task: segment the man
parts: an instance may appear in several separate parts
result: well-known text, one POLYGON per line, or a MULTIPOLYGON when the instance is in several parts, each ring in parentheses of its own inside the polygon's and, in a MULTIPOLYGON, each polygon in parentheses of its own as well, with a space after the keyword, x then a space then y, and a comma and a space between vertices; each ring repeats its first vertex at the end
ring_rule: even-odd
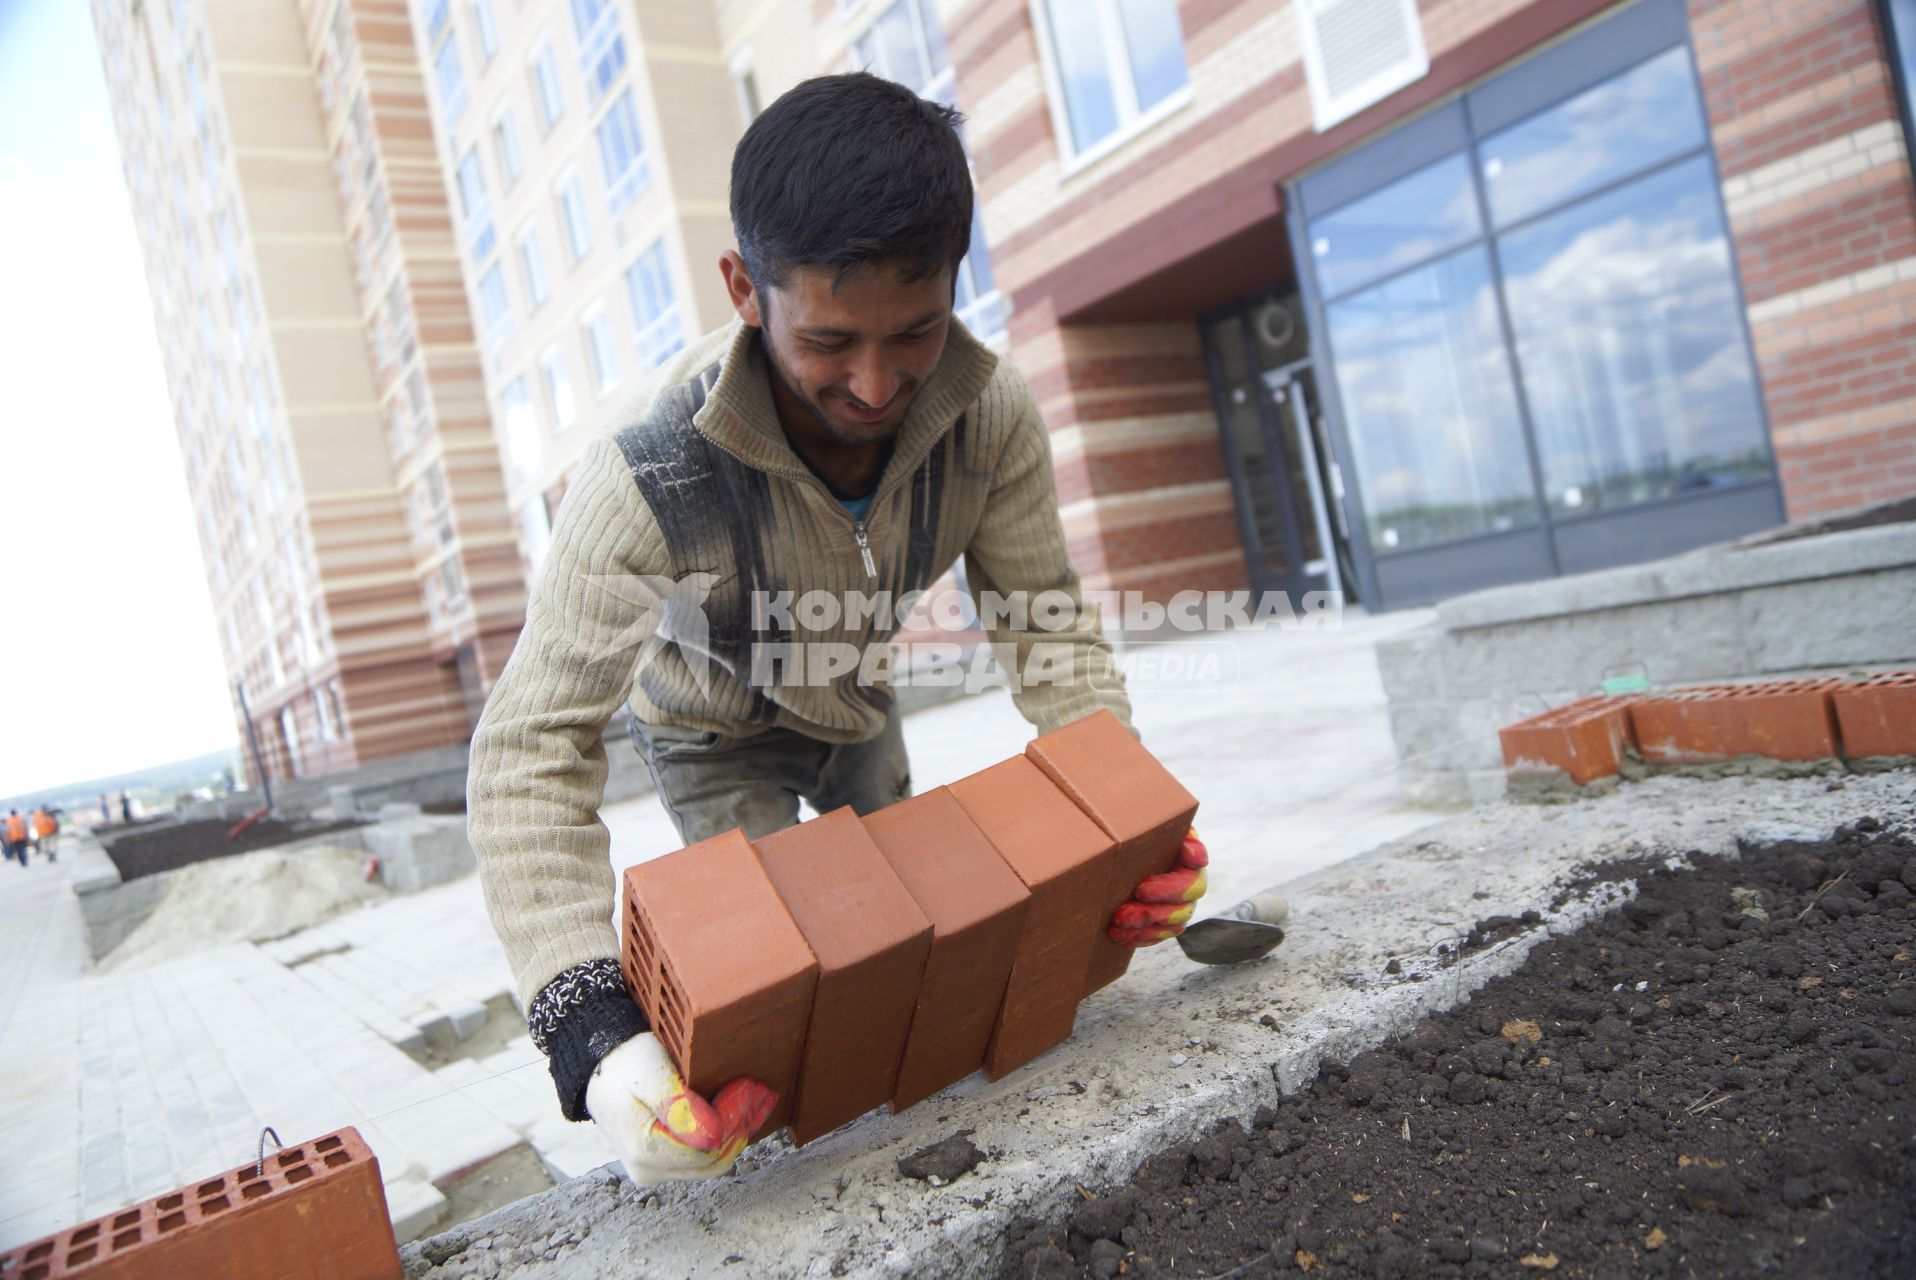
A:
MULTIPOLYGON (((547 1054, 565 1116, 598 1121, 636 1182, 713 1174, 728 1166, 770 1101, 723 1090, 719 1109, 687 1091, 620 979, 607 830, 597 817, 605 776, 603 726, 629 695, 636 742, 686 843, 738 827, 754 838, 794 823, 800 796, 821 813, 847 804, 863 815, 910 793, 896 706, 887 687, 851 669, 799 680, 764 658, 793 644, 881 652, 896 628, 895 613, 847 610, 812 625, 777 600, 923 591, 963 555, 973 590, 1000 594, 1056 592, 1071 606, 1060 630, 993 618, 990 639, 1015 673, 1044 663, 1048 677, 1013 683, 1020 712, 1043 732, 1105 707, 1128 723, 1129 706, 1065 551, 1046 432, 1025 381, 952 317, 956 269, 969 243, 974 196, 954 113, 872 75, 815 78, 781 97, 748 128, 733 157, 731 207, 737 246, 718 265, 738 319, 675 357, 578 462, 519 640, 474 735, 468 784, 470 827, 490 915, 514 970, 536 1044, 547 1054)), ((1175 934, 1204 883, 1194 868, 1124 936, 1138 945, 1175 934)))
POLYGON ((8 856, 15 860, 23 867, 28 866, 28 822, 15 808, 10 810, 4 821, 4 840, 8 856))
POLYGON ((35 842, 42 853, 49 861, 57 861, 56 841, 59 829, 59 821, 46 805, 42 804, 35 809, 31 815, 30 820, 35 842))

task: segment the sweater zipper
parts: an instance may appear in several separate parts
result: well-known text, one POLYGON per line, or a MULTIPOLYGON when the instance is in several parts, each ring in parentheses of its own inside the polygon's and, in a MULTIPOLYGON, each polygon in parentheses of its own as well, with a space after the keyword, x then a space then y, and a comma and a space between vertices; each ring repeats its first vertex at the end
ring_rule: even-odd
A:
POLYGON ((874 558, 869 545, 865 520, 854 517, 854 533, 864 568, 869 578, 876 579, 877 575, 874 558))

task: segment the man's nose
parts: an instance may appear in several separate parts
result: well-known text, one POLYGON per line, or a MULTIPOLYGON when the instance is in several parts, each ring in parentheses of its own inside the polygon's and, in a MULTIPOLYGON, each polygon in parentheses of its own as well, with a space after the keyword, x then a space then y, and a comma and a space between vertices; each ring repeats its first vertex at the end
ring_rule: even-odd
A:
POLYGON ((882 347, 869 346, 856 357, 851 369, 848 390, 867 407, 878 408, 888 404, 898 389, 900 380, 887 361, 882 347))

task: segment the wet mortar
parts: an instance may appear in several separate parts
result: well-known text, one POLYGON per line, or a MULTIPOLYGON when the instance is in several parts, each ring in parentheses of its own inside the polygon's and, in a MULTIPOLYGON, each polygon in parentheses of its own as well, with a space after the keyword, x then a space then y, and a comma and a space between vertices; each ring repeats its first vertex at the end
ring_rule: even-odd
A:
MULTIPOLYGON (((1640 885, 1631 904, 1535 949, 1521 968, 1382 1048, 1324 1068, 1303 1092, 1147 1160, 1123 1186, 1083 1198, 1067 1219, 1019 1223, 1008 1235, 1000 1275, 1026 1280, 1086 1276, 1615 1276, 1700 1275, 1887 1276, 1916 1270, 1916 844, 1865 818, 1827 842, 1780 844, 1733 859, 1696 857, 1688 870, 1667 871, 1655 860, 1615 864, 1599 873, 1640 885)), ((1463 949, 1489 946, 1535 924, 1508 916, 1480 920, 1463 949)))

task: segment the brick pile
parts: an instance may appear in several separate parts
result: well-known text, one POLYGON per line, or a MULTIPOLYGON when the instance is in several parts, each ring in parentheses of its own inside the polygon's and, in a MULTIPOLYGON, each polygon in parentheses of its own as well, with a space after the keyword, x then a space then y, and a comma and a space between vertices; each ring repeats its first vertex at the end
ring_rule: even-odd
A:
POLYGON ((1502 728, 1500 737, 1507 774, 1513 783, 1565 782, 1579 787, 1617 777, 1628 769, 1711 765, 1752 758, 1804 765, 1840 761, 1852 766, 1879 767, 1916 759, 1916 671, 1896 671, 1852 681, 1834 677, 1687 686, 1649 694, 1587 697, 1502 728))
POLYGON ((754 842, 735 831, 631 868, 625 875, 622 937, 625 979, 693 1089, 709 1095, 738 1075, 759 1078, 781 1094, 780 1106, 759 1134, 789 1125, 795 1142, 808 1142, 882 1104, 899 1111, 982 1068, 996 1079, 1068 1038, 1080 999, 1122 974, 1130 956, 1104 933, 1112 913, 1140 880, 1173 867, 1197 802, 1112 715, 1100 713, 1032 741, 1024 754, 861 819, 846 807, 754 842))

